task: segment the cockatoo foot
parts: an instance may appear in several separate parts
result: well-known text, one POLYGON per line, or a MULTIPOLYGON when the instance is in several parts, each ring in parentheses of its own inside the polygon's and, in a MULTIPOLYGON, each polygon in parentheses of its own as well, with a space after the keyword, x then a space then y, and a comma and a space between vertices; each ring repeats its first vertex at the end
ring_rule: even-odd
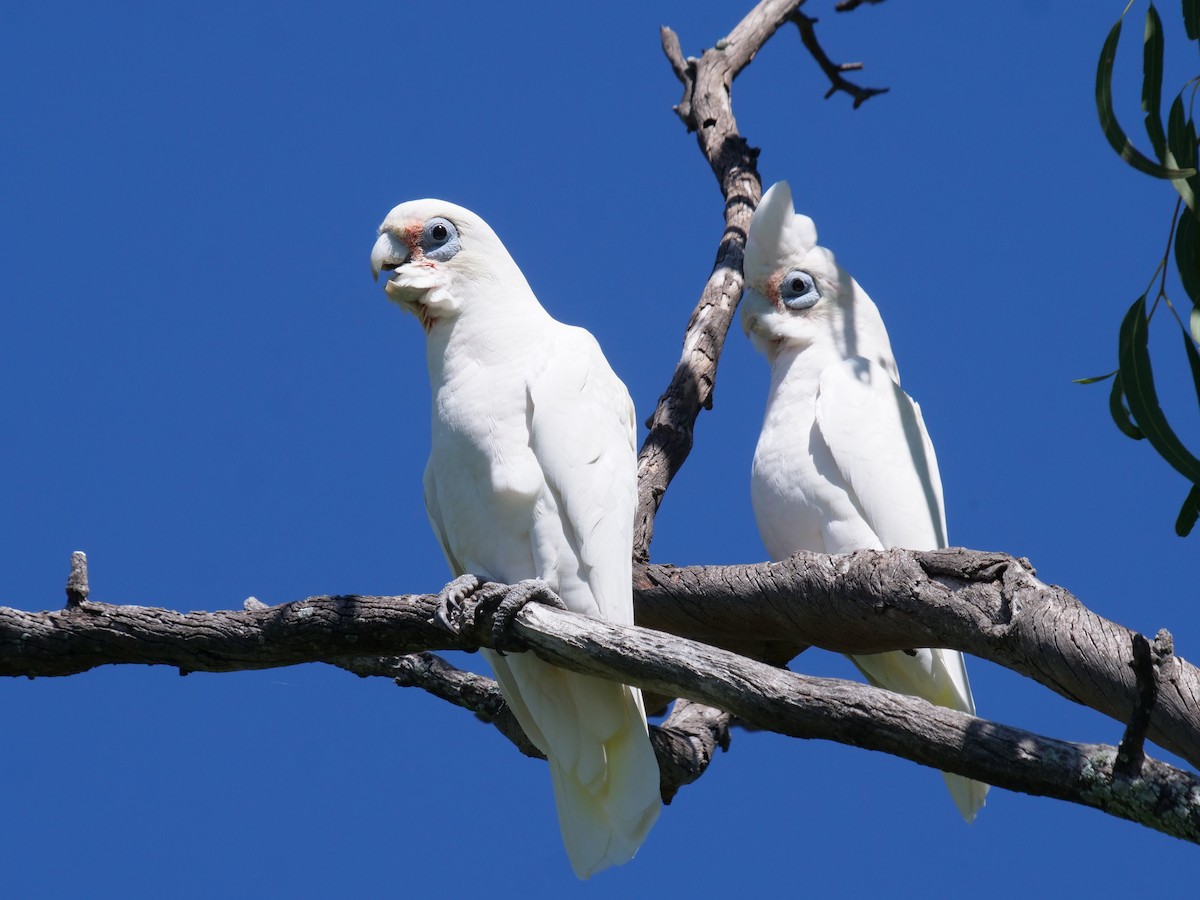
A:
POLYGON ((457 635, 461 633, 461 627, 465 614, 464 605, 465 601, 480 592, 491 583, 473 574, 468 573, 458 577, 448 584, 439 592, 432 622, 453 634, 457 635))
POLYGON ((567 610, 565 604, 549 587, 542 579, 529 579, 519 582, 506 591, 500 600, 493 615, 492 636, 494 650, 501 656, 505 655, 502 645, 509 644, 511 649, 510 631, 516 616, 525 605, 531 602, 538 602, 558 609, 567 610))

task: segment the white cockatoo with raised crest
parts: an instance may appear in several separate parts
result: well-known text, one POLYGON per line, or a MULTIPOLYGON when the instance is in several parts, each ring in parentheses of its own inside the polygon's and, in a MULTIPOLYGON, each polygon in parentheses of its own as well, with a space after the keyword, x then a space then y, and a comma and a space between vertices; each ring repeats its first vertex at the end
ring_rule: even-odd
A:
MULTIPOLYGON (((457 579, 446 588, 451 602, 470 592, 470 575, 505 584, 542 579, 570 610, 625 625, 633 624, 631 554, 636 492, 635 419, 631 398, 588 331, 556 321, 545 311, 499 238, 478 215, 448 202, 428 199, 401 203, 385 217, 370 257, 373 274, 387 273, 386 295, 419 319, 425 332, 432 397, 432 448, 423 478, 426 508, 437 538, 457 579)), ((581 879, 632 859, 660 812, 659 772, 639 689, 555 668, 530 653, 485 652, 502 692, 526 734, 548 759, 563 840, 573 869, 581 879)))
MULTIPOLYGON (((819 245, 813 220, 795 212, 786 181, 769 188, 754 214, 747 240, 741 317, 744 329, 772 367, 764 421, 752 463, 751 496, 759 531, 771 558, 779 561, 800 550, 838 554, 863 549, 936 549, 947 545, 942 489, 936 458, 918 406, 901 388, 887 332, 875 304, 827 250, 819 245)), ((872 684, 972 714, 975 709, 962 653, 945 649, 917 649, 849 657, 872 684)), ((957 808, 969 822, 984 803, 988 785, 953 774, 943 773, 957 808)))

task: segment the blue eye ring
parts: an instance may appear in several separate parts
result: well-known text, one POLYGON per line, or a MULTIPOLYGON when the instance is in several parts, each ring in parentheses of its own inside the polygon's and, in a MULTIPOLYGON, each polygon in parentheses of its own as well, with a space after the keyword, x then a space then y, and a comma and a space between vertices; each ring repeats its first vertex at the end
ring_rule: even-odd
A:
POLYGON ((781 280, 779 290, 781 302, 790 309, 797 310, 807 309, 815 304, 821 297, 820 291, 811 275, 803 270, 790 270, 781 280))
POLYGON ((446 262, 458 253, 461 249, 461 243, 458 230, 451 221, 443 217, 437 216, 426 221, 422 229, 421 244, 421 250, 426 258, 439 262, 446 262))

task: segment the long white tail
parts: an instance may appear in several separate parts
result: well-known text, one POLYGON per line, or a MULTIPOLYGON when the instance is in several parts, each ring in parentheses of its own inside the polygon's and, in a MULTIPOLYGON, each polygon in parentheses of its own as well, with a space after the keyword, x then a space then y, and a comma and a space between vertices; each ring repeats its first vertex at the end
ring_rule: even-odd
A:
MULTIPOLYGON (((899 651, 849 657, 874 686, 919 697, 941 706, 974 714, 975 708, 962 653, 944 649, 919 649, 912 655, 899 651)), ((989 785, 954 774, 942 772, 945 782, 960 813, 967 822, 972 822, 985 801, 989 785)))
POLYGON ((630 861, 640 846, 661 810, 658 764, 649 737, 639 689, 555 668, 528 652, 501 656, 485 650, 505 697, 529 739, 548 757, 563 841, 575 874, 583 880, 609 867, 630 861))

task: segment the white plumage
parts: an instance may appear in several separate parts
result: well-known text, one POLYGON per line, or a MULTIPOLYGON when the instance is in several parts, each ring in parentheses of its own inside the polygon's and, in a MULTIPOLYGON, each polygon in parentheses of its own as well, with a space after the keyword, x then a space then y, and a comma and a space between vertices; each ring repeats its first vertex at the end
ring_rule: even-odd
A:
MULTIPOLYGON (((781 181, 766 192, 752 219, 744 266, 746 286, 741 305, 742 326, 772 367, 765 416, 752 467, 752 501, 760 533, 772 559, 784 559, 799 550, 840 553, 861 549, 934 549, 947 545, 942 489, 935 455, 917 404, 902 390, 885 326, 873 302, 826 249, 819 246, 813 220, 794 212, 789 185, 781 181)), ((973 714, 975 710, 962 653, 944 649, 919 649, 914 657, 901 651, 850 657, 873 684, 973 714)), ((971 822, 984 802, 988 786, 956 775, 943 774, 962 817, 971 822)))
MULTIPOLYGON (((390 271, 386 294, 420 319, 425 330, 432 397, 432 447, 424 477, 426 507, 435 532, 455 575, 467 573, 510 584, 533 578, 544 579, 572 611, 632 625, 631 545, 636 495, 635 419, 631 398, 588 331, 556 322, 541 306, 499 238, 476 214, 444 201, 419 200, 397 205, 384 220, 371 257, 373 272, 390 271)), ((582 878, 631 859, 660 812, 659 770, 649 739, 640 690, 551 667, 530 653, 499 654, 485 652, 505 696, 527 735, 548 757, 564 843, 576 874, 582 878)))

